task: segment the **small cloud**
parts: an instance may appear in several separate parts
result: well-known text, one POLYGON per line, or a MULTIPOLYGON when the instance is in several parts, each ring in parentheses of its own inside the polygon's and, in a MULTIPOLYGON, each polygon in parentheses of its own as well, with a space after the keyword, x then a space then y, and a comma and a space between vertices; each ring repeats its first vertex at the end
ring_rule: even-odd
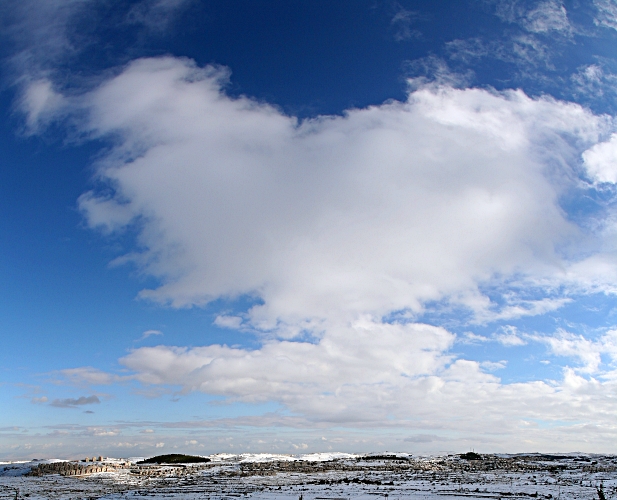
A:
POLYGON ((37 133, 41 127, 45 126, 56 117, 56 115, 65 103, 63 97, 53 89, 52 84, 49 80, 42 79, 32 82, 27 88, 22 96, 19 104, 26 117, 26 124, 28 133, 33 134, 37 133))
POLYGON ((429 56, 414 60, 406 64, 406 70, 409 75, 408 82, 410 89, 414 90, 430 84, 435 84, 439 86, 447 86, 457 88, 464 88, 468 86, 473 79, 474 75, 470 69, 465 74, 452 71, 444 59, 434 56, 429 56))
POLYGON ((589 175, 596 183, 617 183, 617 169, 616 165, 617 157, 617 134, 612 134, 608 141, 597 143, 582 154, 583 161, 589 175))
POLYGON ((78 367, 80 368, 75 368, 60 370, 58 373, 71 384, 76 386, 99 385, 110 385, 114 383, 130 379, 130 377, 111 374, 92 367, 78 367))
POLYGON ((49 399, 45 396, 43 396, 39 398, 38 397, 34 397, 31 399, 31 403, 36 404, 42 404, 47 402, 48 400, 49 399))
POLYGON ((488 371, 493 371, 505 368, 507 365, 507 361, 503 360, 497 362, 485 361, 481 362, 480 365, 483 368, 488 371))
POLYGON ((407 10, 398 4, 398 9, 397 11, 391 20, 391 25, 395 30, 394 37, 396 41, 404 41, 413 38, 417 38, 421 36, 421 33, 417 30, 411 28, 411 25, 418 20, 419 16, 417 12, 407 10))
POLYGON ((494 337, 496 341, 503 345, 507 347, 519 346, 526 345, 527 342, 515 334, 499 334, 494 337))
POLYGON ((141 338, 138 340, 143 340, 151 336, 154 336, 163 335, 163 332, 159 330, 151 329, 152 330, 147 330, 143 332, 141 338))
POLYGON ((159 442, 161 443, 156 443, 155 447, 157 448, 161 448, 165 446, 165 443, 163 442, 159 442))
POLYGON ((484 336, 475 334, 472 332, 465 332, 462 341, 464 343, 488 342, 491 340, 489 337, 484 336))
POLYGON ((104 429, 94 428, 88 430, 86 434, 99 437, 114 436, 120 434, 120 431, 114 429, 108 430, 110 429, 104 429))
POLYGON ((220 315, 215 318, 214 323, 216 325, 223 328, 234 329, 240 329, 242 322, 242 318, 238 316, 220 315))
MULTIPOLYGON (((0 432, 16 432, 20 430, 20 427, 16 426, 7 426, 5 427, 0 427, 0 432)), ((26 430, 21 428, 22 432, 26 430)))
POLYGON ((539 316, 558 309, 573 301, 569 298, 546 298, 538 300, 519 300, 515 298, 509 300, 507 305, 497 311, 488 311, 490 310, 481 311, 477 316, 477 322, 485 322, 501 320, 510 320, 530 316, 539 316))
POLYGON ((83 411, 83 413, 88 414, 93 414, 96 412, 89 410, 85 410, 87 411, 83 411))
POLYGON ((510 325, 502 327, 502 333, 497 333, 493 335, 494 340, 495 340, 504 346, 509 347, 526 345, 527 343, 524 339, 519 336, 517 328, 513 326, 510 325))
POLYGON ((152 429, 145 429, 140 432, 142 433, 154 433, 154 430, 152 429))
POLYGON ((56 399, 50 403, 51 406, 63 408, 74 408, 82 405, 97 404, 101 403, 99 399, 95 394, 91 396, 82 396, 78 398, 56 399))
POLYGON ((516 327, 508 325, 501 328, 499 333, 493 333, 490 337, 476 334, 472 332, 465 332, 460 342, 470 344, 482 342, 497 342, 507 347, 526 345, 527 343, 520 335, 516 327))
POLYGON ((436 441, 447 441, 448 439, 437 435, 431 434, 418 434, 404 439, 403 441, 407 442, 418 443, 430 443, 436 441))

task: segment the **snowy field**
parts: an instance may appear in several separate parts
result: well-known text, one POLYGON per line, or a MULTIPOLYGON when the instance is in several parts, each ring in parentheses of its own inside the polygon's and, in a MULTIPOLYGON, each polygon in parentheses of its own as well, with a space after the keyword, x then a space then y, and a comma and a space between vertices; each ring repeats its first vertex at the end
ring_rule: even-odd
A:
POLYGON ((427 499, 454 500, 482 499, 567 500, 574 499, 601 500, 598 489, 601 485, 605 500, 617 500, 617 457, 590 455, 482 455, 482 460, 467 460, 458 456, 420 457, 405 454, 382 455, 315 454, 300 456, 263 455, 212 455, 210 463, 181 466, 138 466, 129 461, 108 459, 103 460, 116 470, 73 477, 47 472, 39 476, 25 475, 40 464, 56 463, 55 467, 68 467, 71 463, 51 460, 0 464, 0 499, 188 499, 234 500, 239 499, 278 499, 311 500, 376 499, 382 497, 391 500, 411 498, 419 500, 427 499))

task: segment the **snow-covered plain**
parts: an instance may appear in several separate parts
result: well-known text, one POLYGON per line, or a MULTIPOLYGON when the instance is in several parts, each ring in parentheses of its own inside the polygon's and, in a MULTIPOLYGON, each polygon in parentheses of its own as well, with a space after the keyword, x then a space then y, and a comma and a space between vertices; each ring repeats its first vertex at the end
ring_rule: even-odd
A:
MULTIPOLYGON (((230 500, 240 498, 260 500, 286 499, 303 500, 384 499, 445 500, 494 499, 499 500, 600 500, 598 490, 601 484, 606 500, 617 500, 617 456, 581 455, 483 455, 481 460, 467 460, 457 456, 417 457, 405 454, 352 455, 340 453, 296 456, 259 454, 229 455, 212 455, 210 463, 176 467, 123 465, 115 471, 74 477, 51 474, 28 476, 28 472, 39 464, 57 462, 52 460, 9 463, 0 463, 0 499, 139 499, 192 499, 230 500)), ((108 463, 123 464, 128 462, 109 459, 108 463)))

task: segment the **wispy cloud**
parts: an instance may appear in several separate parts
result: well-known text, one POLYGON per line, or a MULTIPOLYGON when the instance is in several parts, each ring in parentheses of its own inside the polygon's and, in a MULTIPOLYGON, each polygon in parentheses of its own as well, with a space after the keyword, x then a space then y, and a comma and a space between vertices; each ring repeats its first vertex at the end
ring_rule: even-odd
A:
POLYGON ((560 0, 550 0, 538 2, 527 2, 498 0, 491 3, 495 4, 495 14, 504 22, 514 26, 505 30, 501 36, 483 37, 477 36, 464 39, 451 40, 445 44, 446 50, 452 60, 473 67, 479 59, 491 59, 501 61, 512 65, 514 69, 508 77, 513 85, 518 85, 523 80, 551 84, 545 72, 556 73, 555 61, 559 60, 564 46, 575 43, 573 35, 579 31, 569 20, 567 10, 560 0))
POLYGON ((180 13, 182 8, 194 2, 194 0, 143 0, 134 5, 128 13, 127 18, 128 22, 141 24, 152 30, 159 31, 168 28, 169 24, 174 22, 176 16, 180 13))
POLYGON ((503 360, 501 360, 496 362, 486 361, 481 362, 480 365, 483 369, 490 372, 499 370, 504 369, 507 365, 507 361, 503 360))
POLYGON ((575 73, 570 76, 574 86, 574 92, 579 98, 582 97, 586 100, 597 100, 602 99, 606 96, 613 97, 617 92, 616 88, 617 84, 617 76, 612 72, 603 64, 598 62, 598 63, 591 64, 579 67, 575 73))
POLYGON ((497 0, 495 3, 496 7, 495 14, 506 22, 516 24, 520 26, 525 30, 532 33, 541 33, 556 32, 567 35, 572 34, 573 28, 569 20, 565 6, 561 0, 546 0, 538 2, 532 2, 532 5, 526 2, 506 0, 497 0))
POLYGON ((391 20, 391 24, 395 31, 394 34, 395 41, 403 41, 420 37, 422 32, 412 27, 421 17, 418 12, 408 10, 404 8, 399 4, 396 4, 396 12, 391 20))
POLYGON ((553 69, 553 49, 547 44, 531 33, 519 33, 502 40, 493 40, 487 41, 477 37, 466 39, 456 39, 445 44, 446 49, 452 59, 465 62, 467 64, 472 63, 476 59, 487 58, 494 59, 515 65, 522 74, 528 74, 539 67, 546 69, 553 69))
POLYGON ((594 20, 597 25, 610 28, 617 30, 617 6, 613 0, 594 0, 593 3, 597 10, 597 14, 594 20))
POLYGON ((489 336, 475 334, 472 332, 465 332, 459 341, 465 343, 477 343, 496 342, 508 347, 512 347, 526 345, 527 343, 525 336, 520 334, 517 328, 511 325, 504 325, 500 329, 489 336))
POLYGON ((154 336, 162 336, 163 332, 159 330, 158 330, 150 329, 152 330, 147 330, 142 333, 142 335, 139 340, 143 340, 149 337, 154 336))
MULTIPOLYGON (((100 41, 93 31, 78 28, 87 17, 89 24, 101 24, 105 17, 94 6, 95 0, 9 0, 0 4, 0 42, 10 48, 8 57, 2 61, 4 84, 15 86, 19 95, 16 104, 26 115, 25 133, 30 134, 41 132, 49 123, 49 119, 62 108, 63 101, 52 82, 67 81, 61 74, 66 64, 100 41)), ((140 25, 142 29, 161 31, 167 28, 176 15, 194 0, 142 0, 134 3, 126 13, 116 6, 108 7, 118 9, 113 15, 121 17, 120 22, 140 25)), ((85 78, 80 83, 89 85, 85 78)), ((105 10, 106 6, 100 4, 98 6, 105 10)))
POLYGON ((566 9, 561 1, 551 0, 540 2, 537 6, 526 13, 521 21, 524 28, 533 33, 537 33, 560 32, 565 34, 569 34, 573 31, 568 19, 566 9))
POLYGON ((131 376, 122 376, 108 373, 92 367, 80 367, 78 368, 71 368, 58 371, 56 374, 60 376, 59 382, 71 384, 80 387, 95 385, 109 385, 130 380, 131 376))

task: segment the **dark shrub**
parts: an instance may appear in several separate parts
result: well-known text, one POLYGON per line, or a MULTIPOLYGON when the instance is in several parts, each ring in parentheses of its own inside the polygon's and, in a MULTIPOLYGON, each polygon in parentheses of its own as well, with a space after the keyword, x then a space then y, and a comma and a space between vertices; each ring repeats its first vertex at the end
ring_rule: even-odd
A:
POLYGON ((167 455, 163 455, 157 456, 138 462, 138 464, 173 464, 196 463, 201 463, 210 462, 210 459, 204 457, 187 455, 181 454, 169 454, 167 455))

